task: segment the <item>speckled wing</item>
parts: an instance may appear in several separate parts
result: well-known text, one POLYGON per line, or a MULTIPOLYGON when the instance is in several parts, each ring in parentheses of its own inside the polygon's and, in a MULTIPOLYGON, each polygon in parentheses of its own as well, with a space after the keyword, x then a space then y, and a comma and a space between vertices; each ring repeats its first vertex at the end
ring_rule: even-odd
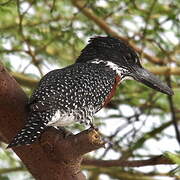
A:
MULTIPOLYGON (((68 113, 69 111, 85 109, 89 107, 94 107, 94 111, 97 112, 102 107, 103 103, 110 92, 115 82, 116 75, 114 71, 104 65, 87 63, 86 64, 80 63, 81 64, 76 64, 63 69, 60 69, 52 71, 42 78, 37 89, 34 92, 30 101, 30 109, 33 111, 46 111, 50 110, 55 109, 55 111, 59 109, 68 113)), ((55 112, 50 113, 53 115, 55 112)), ((50 118, 47 119, 50 121, 50 118)))

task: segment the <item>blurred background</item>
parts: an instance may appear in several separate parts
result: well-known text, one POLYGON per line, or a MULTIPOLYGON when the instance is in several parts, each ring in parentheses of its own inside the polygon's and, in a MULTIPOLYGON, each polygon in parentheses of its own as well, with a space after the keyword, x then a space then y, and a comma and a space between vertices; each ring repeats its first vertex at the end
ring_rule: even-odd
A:
MULTIPOLYGON (((180 0, 105 0, 68 0, 64 1, 56 0, 0 0, 0 61, 18 82, 29 97, 36 86, 40 78, 52 69, 61 68, 74 63, 80 52, 87 43, 90 37, 97 35, 112 35, 129 42, 138 53, 144 66, 173 88, 175 94, 172 98, 148 88, 143 85, 131 80, 124 81, 117 91, 116 95, 108 105, 97 114, 95 123, 99 128, 104 137, 110 142, 106 144, 106 149, 100 149, 95 152, 90 153, 85 157, 103 160, 138 160, 151 159, 152 157, 162 155, 171 159, 176 164, 172 165, 159 165, 135 167, 122 166, 106 167, 97 167, 95 163, 91 165, 82 165, 82 168, 89 180, 108 180, 112 179, 129 180, 174 180, 180 178, 180 158, 178 154, 180 151, 180 48, 180 0)), ((23 180, 34 179, 17 156, 10 150, 6 148, 6 144, 0 143, 0 180, 23 180)), ((76 133, 88 128, 78 124, 67 128, 76 133)))

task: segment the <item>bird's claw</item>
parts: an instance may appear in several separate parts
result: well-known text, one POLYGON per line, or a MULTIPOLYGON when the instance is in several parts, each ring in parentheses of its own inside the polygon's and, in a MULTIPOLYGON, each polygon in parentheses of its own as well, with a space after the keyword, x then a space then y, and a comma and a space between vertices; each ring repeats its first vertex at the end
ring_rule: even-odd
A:
POLYGON ((98 131, 98 128, 92 123, 90 123, 90 127, 89 130, 93 130, 98 131))
POLYGON ((73 135, 74 134, 63 127, 57 127, 57 128, 63 135, 65 140, 67 137, 68 137, 73 135))

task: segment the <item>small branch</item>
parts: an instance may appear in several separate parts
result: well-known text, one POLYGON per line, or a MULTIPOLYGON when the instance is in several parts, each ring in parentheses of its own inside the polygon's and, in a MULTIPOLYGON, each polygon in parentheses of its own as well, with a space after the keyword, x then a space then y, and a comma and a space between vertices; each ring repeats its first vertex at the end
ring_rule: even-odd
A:
POLYGON ((147 31, 149 24, 149 22, 151 18, 151 14, 153 13, 153 8, 154 10, 155 5, 157 2, 158 1, 154 0, 153 1, 149 8, 148 7, 149 10, 146 14, 146 16, 144 20, 145 20, 145 26, 142 31, 141 39, 142 43, 142 48, 143 46, 142 51, 145 47, 145 42, 142 41, 146 39, 147 31))
POLYGON ((10 3, 12 0, 8 0, 8 1, 1 3, 0 2, 0 6, 4 6, 10 3))
POLYGON ((51 13, 53 13, 54 8, 55 10, 56 0, 53 0, 52 6, 50 10, 51 13))
MULTIPOLYGON (((176 137, 177 141, 179 144, 180 146, 180 134, 179 130, 178 125, 176 114, 175 108, 176 109, 174 104, 175 104, 173 100, 173 97, 169 96, 167 96, 169 104, 169 107, 171 112, 171 116, 172 122, 174 126, 176 137)), ((171 87, 172 87, 171 82, 171 76, 169 76, 166 78, 168 86, 171 87)))
MULTIPOLYGON (((177 176, 172 173, 162 173, 150 172, 144 173, 136 171, 130 171, 123 169, 125 168, 115 167, 96 167, 96 168, 92 166, 84 166, 83 168, 84 170, 88 170, 89 172, 93 172, 97 174, 104 174, 108 175, 110 179, 130 180, 152 180, 157 179, 158 176, 162 178, 161 179, 165 178, 165 176, 169 177, 173 177, 173 179, 177 179, 179 180, 179 176, 177 174, 177 176)), ((95 179, 90 179, 93 180, 95 179)))
POLYGON ((11 72, 11 75, 15 78, 17 82, 23 86, 25 86, 31 88, 35 88, 37 86, 38 82, 38 80, 36 80, 27 76, 24 74, 19 73, 15 72, 11 72))
MULTIPOLYGON (((89 166, 86 166, 82 167, 86 170, 87 170, 91 172, 95 172, 101 174, 106 174, 110 179, 127 180, 154 180, 154 176, 153 178, 152 175, 148 173, 143 173, 131 171, 122 170, 122 168, 116 167, 102 167, 96 168, 89 166)), ((93 178, 92 180, 94 180, 93 178)))
POLYGON ((22 14, 21 11, 21 4, 20 0, 17 0, 17 10, 19 21, 18 26, 19 24, 19 34, 21 35, 22 39, 27 46, 28 50, 26 52, 31 58, 32 59, 32 63, 35 65, 39 72, 42 77, 43 75, 43 73, 40 66, 41 60, 37 59, 36 56, 35 52, 36 51, 32 50, 30 42, 30 39, 27 38, 24 32, 24 30, 23 21, 25 16, 28 12, 32 6, 35 2, 35 0, 32 1, 27 8, 22 14))
POLYGON ((167 158, 162 155, 158 156, 156 156, 152 158, 145 160, 138 160, 130 161, 114 160, 106 160, 90 159, 83 159, 82 164, 82 165, 86 165, 100 167, 131 167, 137 167, 146 166, 157 165, 174 164, 174 162, 173 162, 167 158))
POLYGON ((157 75, 163 75, 167 76, 172 75, 180 75, 180 68, 178 67, 172 67, 162 66, 160 67, 155 67, 151 68, 151 67, 146 69, 148 69, 148 70, 157 75))
POLYGON ((169 122, 166 122, 158 127, 153 129, 153 130, 146 133, 141 137, 135 141, 131 147, 129 149, 122 152, 122 156, 121 156, 120 160, 123 161, 127 160, 132 154, 134 151, 144 144, 144 142, 151 138, 156 136, 159 132, 161 132, 172 124, 172 121, 167 121, 169 122))
POLYGON ((25 171, 27 170, 23 167, 16 167, 12 168, 1 168, 0 170, 0 174, 10 173, 13 172, 21 171, 25 171))

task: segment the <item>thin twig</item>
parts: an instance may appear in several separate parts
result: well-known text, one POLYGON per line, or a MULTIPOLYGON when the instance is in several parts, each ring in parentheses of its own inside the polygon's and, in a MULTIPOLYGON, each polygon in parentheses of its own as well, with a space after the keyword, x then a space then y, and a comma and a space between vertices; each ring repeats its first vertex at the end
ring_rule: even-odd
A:
MULTIPOLYGON (((171 117, 174 127, 176 135, 176 138, 180 146, 180 129, 179 131, 178 126, 177 119, 175 109, 173 98, 172 96, 167 96, 169 103, 169 105, 171 113, 171 117)), ((171 86, 171 78, 169 75, 166 79, 169 86, 170 88, 171 86)))

